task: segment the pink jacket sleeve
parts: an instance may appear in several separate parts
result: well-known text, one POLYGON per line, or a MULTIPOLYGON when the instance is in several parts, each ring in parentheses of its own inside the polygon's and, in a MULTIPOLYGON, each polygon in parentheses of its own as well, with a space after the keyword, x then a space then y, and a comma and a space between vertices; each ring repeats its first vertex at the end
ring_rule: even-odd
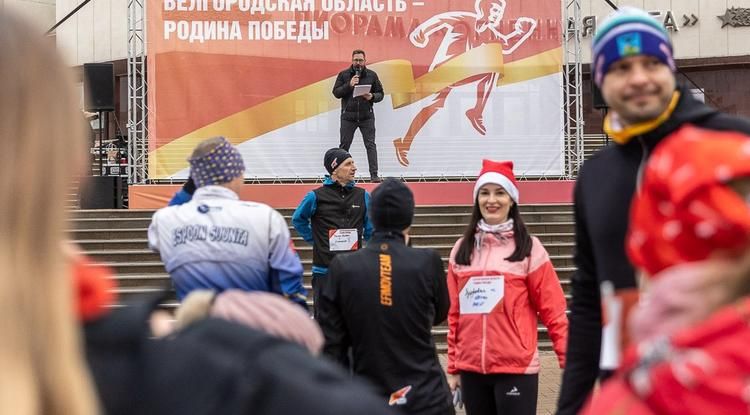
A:
POLYGON ((530 261, 529 274, 527 278, 531 301, 542 322, 547 328, 560 364, 561 369, 565 367, 565 358, 567 346, 568 328, 568 320, 566 314, 567 303, 558 277, 546 250, 538 240, 533 236, 533 246, 530 261))
MULTIPOLYGON (((447 361, 447 372, 450 374, 458 374, 455 363, 457 339, 456 335, 459 316, 458 291, 458 284, 454 269, 454 257, 456 249, 455 245, 449 259, 447 278, 447 284, 450 302, 447 320, 449 329, 447 337, 448 348, 447 361)), ((460 240, 456 244, 456 246, 460 243, 460 240)))

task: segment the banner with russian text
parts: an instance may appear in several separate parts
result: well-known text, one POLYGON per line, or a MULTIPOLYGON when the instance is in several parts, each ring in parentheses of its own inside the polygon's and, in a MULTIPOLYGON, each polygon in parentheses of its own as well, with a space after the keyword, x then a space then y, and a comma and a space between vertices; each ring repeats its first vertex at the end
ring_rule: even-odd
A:
MULTIPOLYGON (((149 175, 151 179, 187 178, 189 172, 188 157, 198 142, 222 134, 240 149, 246 163, 246 178, 271 179, 317 178, 325 173, 322 163, 324 151, 339 144, 341 102, 331 94, 337 74, 351 66, 353 49, 365 50, 368 68, 377 72, 385 92, 384 100, 374 105, 379 175, 415 178, 476 176, 483 158, 514 161, 517 176, 561 175, 564 167, 564 140, 562 87, 561 8, 559 0, 151 0, 147 8, 148 39, 149 175)), ((361 134, 357 131, 350 151, 359 167, 358 175, 369 176, 367 158, 361 134)))

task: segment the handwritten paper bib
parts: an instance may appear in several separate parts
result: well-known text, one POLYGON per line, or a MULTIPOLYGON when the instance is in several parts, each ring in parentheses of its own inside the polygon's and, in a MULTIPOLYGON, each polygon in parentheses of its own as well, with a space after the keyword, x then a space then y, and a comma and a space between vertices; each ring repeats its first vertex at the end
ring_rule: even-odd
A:
POLYGON ((504 276, 500 275, 492 275, 488 276, 479 276, 470 278, 459 294, 460 314, 485 314, 491 312, 494 308, 502 299, 504 295, 504 276))

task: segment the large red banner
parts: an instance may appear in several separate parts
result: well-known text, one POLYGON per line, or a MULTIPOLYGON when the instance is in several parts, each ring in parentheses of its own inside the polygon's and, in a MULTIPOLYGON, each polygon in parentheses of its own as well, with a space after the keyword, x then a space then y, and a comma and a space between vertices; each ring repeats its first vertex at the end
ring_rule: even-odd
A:
MULTIPOLYGON (((248 167, 247 177, 312 177, 322 173, 321 162, 323 151, 338 144, 338 100, 330 93, 337 73, 350 65, 352 49, 365 49, 368 68, 378 72, 387 97, 375 107, 381 170, 387 175, 415 176, 426 175, 456 176, 470 174, 478 168, 482 157, 513 159, 522 174, 559 173, 562 169, 561 33, 559 0, 463 0, 441 1, 381 0, 159 0, 148 3, 150 178, 186 177, 188 166, 186 160, 194 146, 203 139, 221 134, 240 147, 248 167)), ((352 149, 355 159, 364 154, 360 141, 352 149)))

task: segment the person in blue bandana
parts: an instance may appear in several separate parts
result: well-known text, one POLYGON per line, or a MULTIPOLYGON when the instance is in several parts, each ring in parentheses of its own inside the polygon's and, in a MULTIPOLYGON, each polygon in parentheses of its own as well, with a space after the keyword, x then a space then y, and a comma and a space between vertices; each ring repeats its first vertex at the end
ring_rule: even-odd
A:
POLYGON ((284 296, 306 308, 306 292, 302 282, 303 269, 298 255, 293 249, 287 224, 281 214, 265 204, 240 200, 238 195, 243 182, 245 168, 241 153, 223 137, 216 137, 200 142, 189 159, 191 175, 196 187, 192 200, 183 204, 162 208, 154 214, 148 232, 149 247, 159 252, 180 300, 194 289, 211 289, 219 292, 229 289, 275 292, 284 296))

